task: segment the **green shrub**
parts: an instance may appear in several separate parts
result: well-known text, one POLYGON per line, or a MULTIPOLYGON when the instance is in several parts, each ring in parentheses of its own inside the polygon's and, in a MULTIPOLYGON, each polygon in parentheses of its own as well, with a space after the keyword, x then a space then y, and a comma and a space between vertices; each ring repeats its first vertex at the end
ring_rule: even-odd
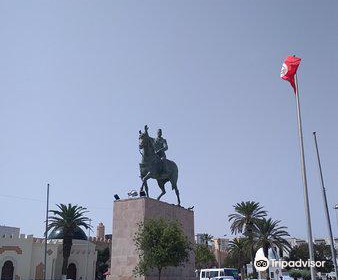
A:
POLYGON ((311 274, 309 270, 303 269, 302 270, 298 269, 291 269, 289 272, 290 276, 294 278, 296 280, 297 278, 301 278, 301 277, 305 280, 310 280, 311 278, 311 274))

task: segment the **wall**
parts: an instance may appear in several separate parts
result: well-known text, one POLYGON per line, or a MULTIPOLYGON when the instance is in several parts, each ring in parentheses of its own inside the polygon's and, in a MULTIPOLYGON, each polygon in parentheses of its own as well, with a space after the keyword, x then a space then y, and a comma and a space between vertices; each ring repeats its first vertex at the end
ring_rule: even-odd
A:
MULTIPOLYGON (((0 237, 0 272, 5 261, 9 260, 13 262, 14 266, 14 279, 18 280, 22 279, 35 279, 37 266, 41 269, 41 265, 43 269, 44 257, 44 239, 34 238, 31 236, 20 235, 19 237, 3 236, 0 237)), ((77 267, 77 279, 90 280, 95 280, 95 273, 97 254, 95 248, 95 244, 87 241, 77 240, 73 240, 73 244, 69 263, 74 262, 77 267), (87 259, 86 257, 88 251, 88 269, 86 274, 86 267, 87 259), (84 276, 88 274, 88 278, 84 276)), ((47 248, 47 279, 61 279, 62 259, 62 240, 49 240, 47 248)))
MULTIPOLYGON (((164 218, 172 220, 177 220, 182 224, 182 228, 192 244, 194 243, 194 212, 184 208, 149 198, 138 198, 136 199, 119 200, 114 202, 113 225, 112 245, 111 264, 111 275, 106 279, 113 280, 130 280, 134 279, 143 280, 150 280, 157 279, 157 272, 153 271, 146 277, 133 278, 133 270, 138 262, 138 256, 133 239, 134 235, 138 228, 138 223, 153 218, 164 218)), ((194 254, 191 253, 189 261, 184 267, 173 267, 166 269, 162 272, 162 280, 185 280, 194 278, 194 254)))

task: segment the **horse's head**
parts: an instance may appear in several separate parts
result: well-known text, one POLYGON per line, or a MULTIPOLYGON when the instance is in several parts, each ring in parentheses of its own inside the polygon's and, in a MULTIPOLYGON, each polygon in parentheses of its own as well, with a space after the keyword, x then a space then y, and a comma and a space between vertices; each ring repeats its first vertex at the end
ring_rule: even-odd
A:
POLYGON ((148 131, 142 132, 140 129, 139 134, 139 149, 143 149, 148 147, 150 143, 151 140, 147 132, 148 131))
POLYGON ((139 149, 144 151, 142 152, 141 152, 143 159, 144 160, 148 160, 153 157, 156 156, 153 144, 154 139, 149 136, 148 132, 148 128, 149 127, 145 126, 145 130, 143 133, 140 129, 139 134, 139 149))

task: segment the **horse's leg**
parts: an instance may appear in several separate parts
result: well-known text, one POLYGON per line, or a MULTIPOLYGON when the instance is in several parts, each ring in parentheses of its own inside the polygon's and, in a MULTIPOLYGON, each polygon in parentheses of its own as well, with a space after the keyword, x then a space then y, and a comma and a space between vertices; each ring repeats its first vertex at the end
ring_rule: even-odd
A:
POLYGON ((178 205, 179 207, 181 202, 180 201, 179 191, 177 187, 175 189, 176 196, 177 196, 178 205))
POLYGON ((147 181, 146 180, 144 185, 145 187, 146 196, 149 197, 149 194, 147 181))
MULTIPOLYGON (((143 181, 140 189, 140 192, 142 192, 144 188, 144 184, 143 181)), ((141 179, 142 181, 142 178, 141 179)))
POLYGON ((166 193, 165 188, 165 181, 161 180, 157 180, 159 186, 162 192, 161 193, 158 197, 157 200, 161 200, 159 199, 166 193))
POLYGON ((143 178, 145 177, 142 177, 142 173, 140 177, 142 181, 141 189, 140 187, 140 191, 141 193, 144 189, 144 185, 143 178))
POLYGON ((145 190, 146 196, 149 197, 149 194, 147 182, 146 180, 143 184, 142 182, 142 185, 140 189, 140 193, 141 192, 145 190))
POLYGON ((175 192, 177 197, 177 205, 180 206, 180 200, 179 191, 177 187, 177 179, 172 179, 170 180, 172 187, 172 189, 176 191, 175 192))
POLYGON ((150 177, 150 174, 152 173, 148 172, 142 179, 142 184, 140 192, 141 190, 142 192, 144 187, 145 189, 145 190, 147 197, 149 197, 148 188, 147 181, 150 177))

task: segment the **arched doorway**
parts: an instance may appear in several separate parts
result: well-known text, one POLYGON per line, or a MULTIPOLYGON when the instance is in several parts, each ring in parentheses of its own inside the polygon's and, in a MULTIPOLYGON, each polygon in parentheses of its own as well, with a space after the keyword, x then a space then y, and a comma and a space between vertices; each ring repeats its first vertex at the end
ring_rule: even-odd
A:
POLYGON ((1 280, 13 280, 14 270, 14 266, 12 261, 6 261, 3 266, 1 272, 1 280))
POLYGON ((69 264, 67 271, 67 279, 77 280, 76 279, 77 269, 75 264, 74 263, 70 263, 72 264, 69 264))

